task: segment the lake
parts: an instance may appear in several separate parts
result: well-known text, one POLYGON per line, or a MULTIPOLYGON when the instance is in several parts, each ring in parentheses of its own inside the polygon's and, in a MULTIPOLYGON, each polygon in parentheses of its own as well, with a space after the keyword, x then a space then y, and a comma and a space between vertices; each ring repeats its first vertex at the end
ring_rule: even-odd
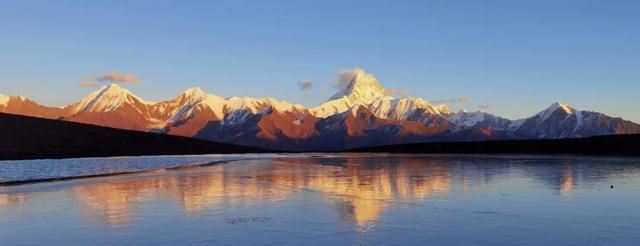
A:
POLYGON ((254 155, 225 155, 99 158, 0 162, 0 182, 26 182, 21 185, 0 186, 0 245, 331 245, 640 245, 640 158, 514 155, 398 155, 376 154, 258 154, 254 155), (27 183, 27 181, 48 181, 69 177, 79 178, 66 181, 27 183), (107 174, 112 176, 80 178, 107 174))

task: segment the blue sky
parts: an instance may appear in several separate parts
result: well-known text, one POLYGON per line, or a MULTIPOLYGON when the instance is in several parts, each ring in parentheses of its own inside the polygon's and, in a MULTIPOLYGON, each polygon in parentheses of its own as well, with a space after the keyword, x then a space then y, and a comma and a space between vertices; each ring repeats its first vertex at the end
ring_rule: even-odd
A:
POLYGON ((138 95, 151 101, 172 98, 187 87, 198 86, 211 93, 222 95, 270 96, 311 106, 326 100, 333 92, 329 89, 340 69, 360 67, 373 74, 386 86, 410 89, 411 95, 429 100, 467 97, 471 103, 452 107, 474 110, 480 105, 489 105, 487 111, 512 118, 528 116, 558 101, 640 122, 640 30, 640 1, 473 1, 165 1, 24 1, 0 2, 0 93, 26 96, 47 105, 62 105, 81 98, 94 89, 78 86, 82 78, 99 76, 114 70, 138 76, 143 82, 125 86, 138 95), (310 93, 301 93, 295 84, 301 80, 310 80, 314 83, 310 93))

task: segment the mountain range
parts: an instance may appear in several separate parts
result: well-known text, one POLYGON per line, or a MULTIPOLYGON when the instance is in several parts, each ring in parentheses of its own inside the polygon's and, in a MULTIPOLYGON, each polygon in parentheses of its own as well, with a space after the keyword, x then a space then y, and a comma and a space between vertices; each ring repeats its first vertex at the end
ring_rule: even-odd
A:
POLYGON ((596 112, 579 110, 563 103, 556 103, 528 118, 512 120, 481 111, 471 112, 461 111, 455 112, 443 104, 433 104, 426 100, 414 97, 393 98, 374 76, 358 68, 346 86, 321 105, 311 108, 271 98, 232 97, 226 98, 205 92, 199 88, 189 88, 173 99, 159 102, 148 102, 116 84, 103 86, 80 101, 61 107, 47 107, 21 96, 0 96, 0 112, 98 125, 123 129, 168 134, 277 150, 304 151, 327 151, 383 145, 423 142, 476 141, 486 140, 578 138, 591 136, 640 133, 640 124, 596 112))

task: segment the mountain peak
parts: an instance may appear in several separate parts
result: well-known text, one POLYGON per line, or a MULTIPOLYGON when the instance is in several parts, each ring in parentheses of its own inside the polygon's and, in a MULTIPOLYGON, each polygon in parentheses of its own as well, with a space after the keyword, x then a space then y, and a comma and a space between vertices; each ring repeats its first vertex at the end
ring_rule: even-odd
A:
POLYGON ((454 112, 445 104, 436 104, 438 105, 433 105, 433 109, 434 108, 441 114, 451 114, 454 112))
POLYGON ((107 87, 107 88, 122 89, 122 87, 116 83, 111 83, 105 87, 107 87))
POLYGON ((554 102, 556 103, 551 104, 548 108, 543 111, 542 111, 535 115, 538 116, 544 121, 545 120, 558 110, 562 110, 565 114, 572 114, 576 112, 577 110, 569 105, 558 102, 554 102))
POLYGON ((186 95, 194 95, 205 94, 205 92, 199 87, 192 87, 187 89, 181 94, 186 95))
POLYGON ((548 109, 550 109, 554 111, 558 109, 560 109, 567 113, 572 113, 576 111, 576 109, 567 104, 565 104, 558 102, 556 102, 552 104, 551 105, 548 109))
POLYGON ((386 97, 385 89, 373 75, 367 73, 362 69, 357 68, 349 70, 345 70, 340 73, 338 86, 342 89, 330 98, 330 100, 334 100, 346 97, 355 103, 362 103, 367 104, 377 99, 386 97))
POLYGON ((115 83, 112 83, 110 84, 102 87, 109 90, 124 90, 121 86, 115 83))
POLYGON ((208 94, 199 87, 191 87, 193 88, 189 88, 182 92, 180 95, 181 96, 188 99, 190 101, 198 101, 206 99, 208 96, 208 94))
POLYGON ((129 91, 123 88, 117 84, 113 83, 108 85, 104 86, 97 90, 93 92, 87 97, 76 104, 75 109, 76 112, 81 111, 86 111, 101 112, 112 111, 120 107, 123 103, 128 102, 133 99, 145 104, 149 104, 149 103, 136 96, 129 91))
POLYGON ((95 91, 99 93, 99 95, 115 95, 126 94, 130 94, 132 93, 120 86, 120 85, 113 83, 102 87, 97 91, 95 91))
POLYGON ((0 94, 0 106, 5 105, 7 104, 10 99, 10 97, 2 94, 0 94))

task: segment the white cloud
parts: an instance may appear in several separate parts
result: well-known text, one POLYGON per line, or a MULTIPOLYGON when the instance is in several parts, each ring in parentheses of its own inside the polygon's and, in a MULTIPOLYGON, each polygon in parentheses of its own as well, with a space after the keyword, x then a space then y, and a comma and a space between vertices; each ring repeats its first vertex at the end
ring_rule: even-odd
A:
POLYGON ((468 98, 463 96, 461 97, 459 97, 454 100, 454 103, 467 104, 471 102, 472 101, 468 98))
POLYGON ((83 87, 91 88, 98 87, 99 85, 99 83, 93 78, 85 78, 84 80, 80 82, 80 86, 83 87))
POLYGON ((133 84, 141 82, 137 76, 116 71, 112 71, 100 76, 93 79, 93 80, 98 82, 117 83, 122 83, 133 84))
POLYGON ((431 101, 432 103, 437 104, 447 103, 460 104, 468 104, 472 101, 468 98, 463 96, 460 97, 451 99, 436 99, 431 101))
POLYGON ((364 73, 364 70, 360 68, 354 68, 352 69, 345 69, 341 70, 338 74, 338 79, 334 86, 339 90, 345 89, 346 88, 350 85, 351 81, 355 78, 357 74, 361 74, 364 73))
POLYGON ((385 94, 389 96, 406 96, 410 95, 410 91, 408 89, 404 88, 399 88, 391 87, 385 89, 385 94))
POLYGON ((97 87, 101 83, 107 83, 130 84, 136 84, 140 82, 140 80, 137 76, 116 71, 112 71, 98 77, 87 77, 83 79, 80 83, 80 87, 97 87))
POLYGON ((303 81, 298 81, 297 83, 299 90, 304 91, 308 90, 312 88, 313 84, 311 80, 301 80, 303 81))

